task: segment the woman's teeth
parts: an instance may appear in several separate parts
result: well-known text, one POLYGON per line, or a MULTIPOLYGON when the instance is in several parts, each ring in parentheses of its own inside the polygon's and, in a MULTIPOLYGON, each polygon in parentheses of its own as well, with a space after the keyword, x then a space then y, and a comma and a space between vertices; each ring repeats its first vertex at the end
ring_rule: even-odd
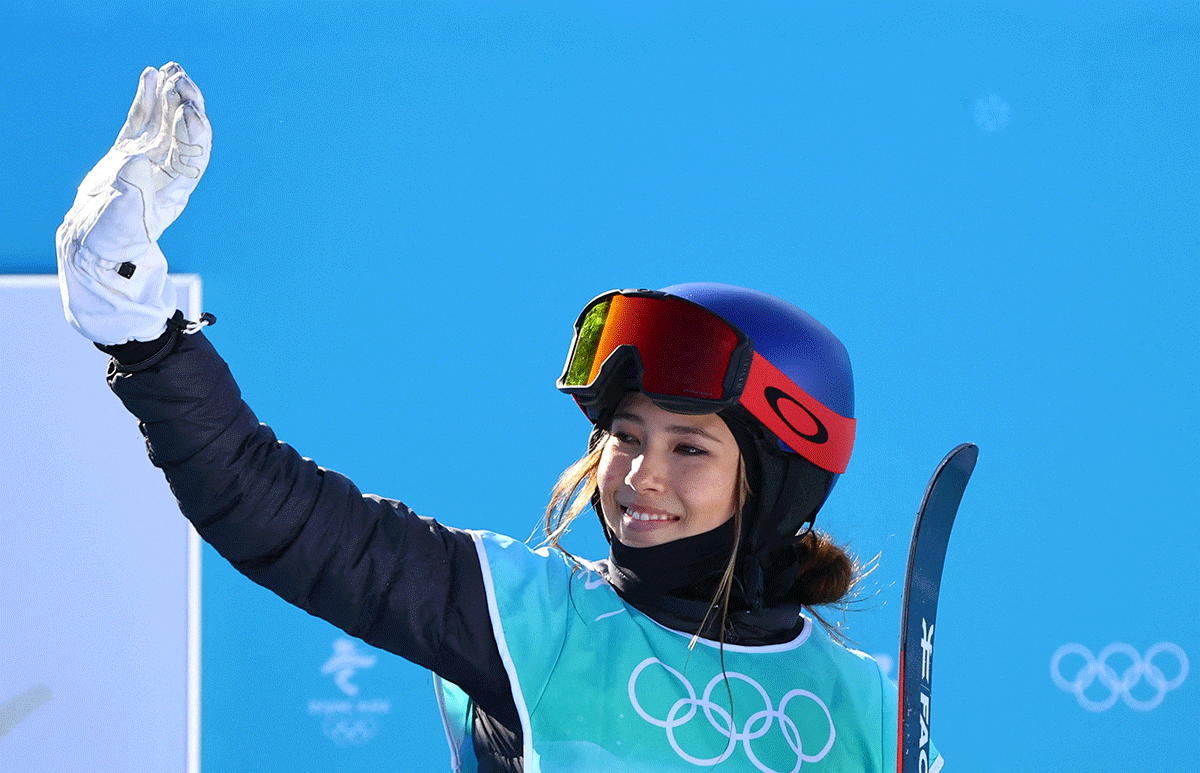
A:
POLYGON ((624 513, 634 520, 643 521, 662 521, 675 520, 674 516, 662 514, 655 514, 645 513, 629 509, 625 509, 624 513))

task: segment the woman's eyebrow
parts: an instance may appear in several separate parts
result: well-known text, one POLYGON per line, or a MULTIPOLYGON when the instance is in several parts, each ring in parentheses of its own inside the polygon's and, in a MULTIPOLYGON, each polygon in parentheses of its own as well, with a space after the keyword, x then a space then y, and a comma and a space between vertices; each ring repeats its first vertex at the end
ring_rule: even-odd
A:
POLYGON ((612 420, 614 422, 618 420, 622 420, 632 422, 640 425, 644 425, 644 422, 641 417, 636 414, 625 411, 618 411, 613 415, 612 420))
POLYGON ((672 425, 666 428, 673 432, 683 434, 696 435, 701 436, 717 443, 724 443, 721 439, 701 428, 688 425, 672 425))
MULTIPOLYGON (((701 428, 690 425, 669 425, 666 429, 672 433, 690 435, 697 435, 708 439, 719 444, 724 444, 721 439, 701 428)), ((640 426, 644 426, 645 422, 639 415, 625 411, 618 411, 613 416, 612 421, 622 420, 634 423, 640 426)))

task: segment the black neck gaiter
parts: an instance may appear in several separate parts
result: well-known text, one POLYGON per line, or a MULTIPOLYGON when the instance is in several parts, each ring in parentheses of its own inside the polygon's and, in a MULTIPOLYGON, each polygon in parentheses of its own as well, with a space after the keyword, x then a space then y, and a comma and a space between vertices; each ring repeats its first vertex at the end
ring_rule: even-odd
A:
POLYGON ((630 547, 613 538, 610 545, 610 560, 633 595, 652 594, 668 594, 705 601, 711 600, 725 566, 730 557, 735 533, 732 518, 710 531, 655 546, 642 548, 630 547))
POLYGON ((611 569, 609 580, 626 601, 661 624, 673 629, 728 643, 755 644, 777 643, 791 639, 802 624, 798 603, 751 611, 744 599, 740 583, 735 580, 725 630, 722 635, 720 606, 712 604, 722 575, 730 557, 735 535, 734 520, 730 519, 720 526, 701 534, 646 548, 629 547, 615 539, 611 540, 609 562, 611 569))

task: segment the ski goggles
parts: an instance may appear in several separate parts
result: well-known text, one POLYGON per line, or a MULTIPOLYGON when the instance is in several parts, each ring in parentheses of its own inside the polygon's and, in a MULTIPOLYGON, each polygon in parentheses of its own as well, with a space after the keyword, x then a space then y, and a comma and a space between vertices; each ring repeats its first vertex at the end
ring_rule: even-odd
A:
POLYGON ((740 403, 788 447, 828 471, 844 473, 853 444, 855 420, 838 415, 807 393, 758 352, 744 332, 707 308, 682 298, 657 291, 623 290, 606 293, 592 300, 576 319, 572 344, 557 388, 573 397, 594 424, 603 421, 627 391, 638 389, 664 410, 684 414, 712 413, 740 403))

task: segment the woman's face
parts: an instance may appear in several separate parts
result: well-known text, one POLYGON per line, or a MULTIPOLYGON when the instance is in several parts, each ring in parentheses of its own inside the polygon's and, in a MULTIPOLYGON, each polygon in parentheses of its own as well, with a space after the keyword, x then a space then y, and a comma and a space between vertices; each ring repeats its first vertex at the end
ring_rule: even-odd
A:
POLYGON ((667 412, 640 393, 632 393, 619 404, 600 458, 598 483, 605 522, 622 543, 631 547, 649 547, 709 531, 731 518, 736 506, 740 451, 732 432, 716 414, 686 415, 667 412))

